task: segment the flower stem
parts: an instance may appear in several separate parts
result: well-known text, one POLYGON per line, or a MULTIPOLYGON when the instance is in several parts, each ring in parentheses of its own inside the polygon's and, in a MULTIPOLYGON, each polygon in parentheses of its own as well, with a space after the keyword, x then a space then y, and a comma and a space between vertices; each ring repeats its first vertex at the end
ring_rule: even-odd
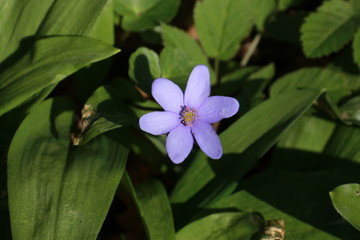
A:
POLYGON ((254 38, 251 43, 249 47, 241 61, 240 66, 243 67, 247 65, 251 57, 255 51, 256 48, 259 43, 261 38, 261 34, 258 33, 254 38))

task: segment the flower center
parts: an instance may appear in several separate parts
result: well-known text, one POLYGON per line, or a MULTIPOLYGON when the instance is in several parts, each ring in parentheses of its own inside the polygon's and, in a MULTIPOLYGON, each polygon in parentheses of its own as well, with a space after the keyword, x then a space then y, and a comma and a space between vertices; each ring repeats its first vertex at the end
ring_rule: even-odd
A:
POLYGON ((181 106, 181 111, 179 113, 181 121, 181 123, 185 126, 192 126, 192 124, 196 122, 198 118, 197 114, 197 110, 194 110, 196 109, 185 106, 181 106))

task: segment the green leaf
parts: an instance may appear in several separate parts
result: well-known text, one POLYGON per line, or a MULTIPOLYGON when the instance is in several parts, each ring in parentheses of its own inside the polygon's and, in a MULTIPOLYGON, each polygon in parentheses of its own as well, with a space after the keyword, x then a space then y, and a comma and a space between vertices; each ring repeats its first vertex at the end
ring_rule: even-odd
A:
MULTIPOLYGON (((111 68, 112 60, 111 58, 98 62, 94 63, 87 67, 83 68, 79 71, 74 74, 73 79, 69 88, 71 88, 73 93, 76 97, 76 100, 80 102, 84 102, 91 94, 107 77, 111 68)), ((113 11, 114 13, 112 1, 107 1, 106 5, 104 6, 93 27, 87 36, 98 39, 111 45, 114 45, 114 39, 113 11)))
POLYGON ((195 221, 186 226, 179 231, 176 235, 176 240, 186 240, 190 239, 203 240, 215 239, 220 240, 227 240, 234 239, 249 240, 253 239, 253 236, 258 233, 262 226, 254 221, 255 218, 254 213, 238 212, 226 212, 222 213, 218 213, 210 215, 195 221))
POLYGON ((333 133, 324 150, 324 154, 334 157, 357 163, 360 163, 360 127, 355 127, 349 126, 339 123, 335 129, 333 133))
POLYGON ((221 1, 215 0, 206 0, 204 1, 197 1, 195 9, 195 16, 194 14, 196 28, 202 45, 208 56, 220 59, 221 60, 227 60, 233 57, 239 49, 241 40, 243 40, 249 33, 252 26, 251 22, 252 14, 252 9, 249 1, 245 0, 225 0, 221 1))
POLYGON ((98 88, 91 96, 87 101, 84 106, 82 110, 82 130, 80 136, 78 136, 80 144, 86 144, 90 140, 100 134, 120 127, 132 125, 137 124, 138 120, 127 105, 121 99, 115 96, 119 93, 118 89, 108 85, 106 85, 98 88))
POLYGON ((123 125, 120 125, 116 123, 110 121, 103 117, 100 117, 94 121, 82 135, 79 140, 79 144, 84 145, 97 136, 104 133, 118 128, 123 127, 123 125))
POLYGON ((125 186, 129 192, 136 203, 148 236, 148 240, 175 240, 175 231, 173 221, 171 208, 169 200, 165 190, 163 186, 159 181, 155 180, 148 181, 139 185, 133 186, 131 180, 126 173, 124 176, 123 182, 125 186))
POLYGON ((122 100, 115 97, 118 93, 117 89, 110 86, 102 86, 97 89, 93 94, 87 101, 82 110, 82 130, 80 135, 74 137, 77 144, 85 144, 95 137, 105 132, 118 128, 125 126, 134 125, 138 123, 138 119, 132 112, 129 108, 122 100))
POLYGON ((73 118, 73 113, 70 109, 71 105, 67 99, 61 98, 47 100, 40 104, 27 116, 18 129, 10 146, 8 158, 8 183, 11 226, 14 239, 96 239, 109 208, 125 167, 127 156, 127 149, 119 141, 124 133, 118 132, 96 138, 84 147, 70 147, 70 130, 73 118))
POLYGON ((360 198, 360 184, 345 184, 335 188, 334 190, 330 192, 330 196, 333 204, 338 213, 343 217, 353 226, 360 231, 360 217, 358 213, 360 210, 359 204, 360 198))
POLYGON ((123 16, 122 26, 125 30, 134 31, 141 31, 152 28, 159 24, 161 22, 167 22, 171 20, 175 15, 178 9, 180 2, 179 0, 166 0, 168 1, 156 0, 149 1, 145 0, 115 0, 114 3, 115 10, 118 14, 123 16))
POLYGON ((340 216, 334 210, 328 198, 328 192, 340 184, 359 181, 360 174, 358 169, 354 168, 340 168, 323 171, 315 172, 304 172, 298 173, 290 171, 278 169, 270 169, 254 176, 243 182, 241 186, 242 190, 211 205, 207 210, 232 209, 244 212, 256 212, 262 215, 266 219, 282 219, 285 223, 285 240, 297 240, 301 239, 308 240, 341 240, 345 239, 354 240, 359 239, 360 233, 354 229, 347 223, 341 220, 340 216))
POLYGON ((357 28, 355 21, 353 9, 349 2, 341 0, 331 0, 329 1, 325 1, 318 9, 317 13, 312 13, 305 19, 305 23, 303 24, 301 29, 302 35, 301 39, 304 52, 307 57, 320 57, 327 55, 340 49, 352 39, 357 28))
POLYGON ((0 62, 1 62, 16 51, 19 47, 21 42, 23 48, 27 49, 29 39, 25 40, 26 38, 31 37, 35 34, 39 26, 42 22, 49 8, 52 4, 54 0, 28 0, 25 5, 23 0, 3 0, 0 6, 0 62))
POLYGON ((170 47, 184 51, 185 53, 191 57, 196 65, 202 64, 206 65, 210 68, 207 58, 202 50, 196 41, 191 37, 183 31, 177 28, 170 26, 171 25, 162 24, 162 36, 165 47, 170 47))
POLYGON ((341 106, 341 112, 342 118, 346 121, 360 125, 360 96, 358 96, 350 99, 341 106))
MULTIPOLYGON (((41 36, 48 35, 85 35, 89 34, 94 27, 94 25, 103 10, 105 6, 110 0, 79 0, 75 1, 69 0, 65 0, 61 1, 54 1, 48 11, 47 14, 39 28, 37 34, 41 36)), ((33 9, 34 12, 38 10, 33 9)))
POLYGON ((316 89, 323 89, 332 95, 332 99, 336 102, 342 97, 348 95, 351 91, 351 83, 345 74, 333 71, 329 69, 317 68, 304 68, 288 74, 276 80, 274 84, 271 86, 270 93, 272 97, 278 94, 283 93, 290 90, 297 89, 307 88, 316 89), (336 94, 340 94, 337 97, 336 94))
POLYGON ((223 146, 223 156, 221 160, 217 161, 207 161, 205 154, 200 152, 179 181, 175 187, 171 199, 173 203, 185 205, 179 208, 177 214, 192 215, 186 207, 205 206, 214 201, 233 192, 241 179, 252 167, 256 162, 270 147, 274 145, 284 130, 291 125, 311 106, 312 102, 319 97, 321 91, 300 90, 302 91, 291 91, 266 101, 250 111, 234 123, 225 131, 219 135, 223 146))
POLYGON ((283 134, 277 144, 272 156, 272 166, 293 170, 312 170, 329 165, 329 160, 327 156, 321 155, 336 126, 336 122, 313 116, 307 116, 305 115, 299 119, 296 123, 283 134))
POLYGON ((37 41, 33 49, 29 52, 20 60, 4 71, 0 73, 0 115, 23 103, 33 96, 41 91, 45 88, 52 86, 59 82, 69 75, 88 64, 108 57, 120 51, 100 41, 85 37, 48 37, 37 41))
POLYGON ((354 40, 352 44, 353 50, 354 61, 360 66, 360 28, 356 33, 354 40))
POLYGON ((349 1, 352 6, 354 10, 354 12, 357 16, 358 18, 360 15, 360 2, 356 0, 351 0, 349 1))
POLYGON ((180 79, 179 82, 183 84, 186 80, 187 81, 191 71, 195 66, 201 64, 205 65, 209 68, 211 77, 212 83, 216 83, 215 82, 214 74, 210 65, 207 58, 197 42, 191 37, 183 31, 179 29, 166 24, 162 24, 162 36, 165 47, 160 56, 161 67, 163 72, 163 77, 167 78, 167 76, 170 76, 169 79, 173 80, 171 77, 175 76, 175 80, 180 79))
POLYGON ((170 79, 178 85, 183 89, 185 89, 189 76, 192 70, 196 65, 190 55, 181 49, 169 47, 165 47, 162 51, 160 55, 160 63, 162 71, 161 75, 163 78, 170 79))
POLYGON ((257 28, 260 32, 264 31, 264 28, 267 20, 271 14, 275 11, 276 7, 276 1, 274 0, 269 0, 265 1, 261 0, 254 0, 250 2, 253 4, 252 9, 253 7, 253 12, 254 16, 255 24, 257 28))
POLYGON ((25 5, 23 0, 4 0, 0 7, 0 62, 12 54, 18 49, 19 55, 23 51, 28 49, 32 45, 33 41, 32 37, 36 35, 87 35, 93 28, 96 21, 105 5, 110 0, 81 0, 77 1, 67 0, 58 1, 48 0, 28 0, 25 5))
POLYGON ((129 63, 129 75, 137 84, 140 88, 149 94, 151 93, 151 86, 153 81, 157 78, 161 77, 161 70, 159 61, 159 57, 156 52, 144 47, 140 47, 130 56, 129 63))

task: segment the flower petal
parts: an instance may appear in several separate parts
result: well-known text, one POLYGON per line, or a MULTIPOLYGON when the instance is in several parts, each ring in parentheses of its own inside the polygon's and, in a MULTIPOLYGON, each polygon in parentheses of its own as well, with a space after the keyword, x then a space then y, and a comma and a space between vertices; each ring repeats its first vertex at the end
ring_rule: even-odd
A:
POLYGON ((192 71, 189 77, 186 88, 184 97, 184 101, 185 105, 194 108, 200 107, 210 95, 210 76, 208 68, 204 65, 197 65, 192 71))
POLYGON ((211 124, 201 121, 197 121, 192 127, 191 129, 194 136, 199 146, 203 152, 211 158, 214 159, 219 159, 222 155, 222 146, 219 138, 217 134, 211 125, 211 124))
POLYGON ((165 112, 167 111, 163 112, 154 112, 148 113, 142 116, 139 120, 140 129, 151 134, 155 135, 159 135, 164 134, 169 132, 175 128, 180 124, 179 115, 175 113, 171 112, 165 112))
POLYGON ((190 154, 194 142, 190 127, 187 127, 181 124, 179 126, 170 132, 167 138, 166 144, 166 148, 169 156, 172 161, 176 164, 178 164, 184 161, 186 157, 190 154))
POLYGON ((204 121, 210 123, 214 123, 219 121, 225 118, 228 118, 232 116, 238 112, 239 108, 239 103, 235 98, 222 96, 213 96, 208 98, 205 102, 198 110, 198 114, 202 121, 204 121))
POLYGON ((153 82, 152 87, 152 94, 156 101, 162 106, 164 110, 179 113, 181 109, 181 106, 184 105, 183 97, 183 93, 179 86, 178 86, 170 80, 162 78, 158 78, 153 82))

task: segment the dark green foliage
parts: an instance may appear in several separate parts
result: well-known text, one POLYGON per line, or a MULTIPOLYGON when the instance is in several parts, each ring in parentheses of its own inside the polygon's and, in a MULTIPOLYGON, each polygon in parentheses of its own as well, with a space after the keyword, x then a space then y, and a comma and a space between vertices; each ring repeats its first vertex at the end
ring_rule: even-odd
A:
POLYGON ((4 0, 0 5, 0 239, 75 240, 79 239, 220 240, 246 239, 253 240, 271 239, 271 235, 283 236, 287 240, 360 240, 359 196, 360 129, 360 0, 326 0, 322 1, 300 0, 153 0, 4 0), (218 160, 211 160, 196 146, 182 165, 173 165, 166 153, 166 136, 153 136, 139 130, 139 118, 146 113, 162 110, 151 95, 152 83, 157 78, 169 78, 184 90, 191 70, 201 63, 209 68, 211 79, 211 94, 235 97, 241 103, 240 111, 233 117, 214 124, 223 146, 223 156, 218 160))

